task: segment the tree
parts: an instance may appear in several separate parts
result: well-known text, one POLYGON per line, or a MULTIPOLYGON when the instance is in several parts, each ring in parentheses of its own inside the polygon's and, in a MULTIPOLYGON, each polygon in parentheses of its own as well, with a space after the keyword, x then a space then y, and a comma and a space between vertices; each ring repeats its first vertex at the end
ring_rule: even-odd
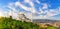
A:
POLYGON ((0 18, 0 29, 39 29, 38 25, 34 24, 31 22, 24 22, 14 19, 12 19, 11 15, 10 17, 6 18, 8 17, 4 17, 0 18))

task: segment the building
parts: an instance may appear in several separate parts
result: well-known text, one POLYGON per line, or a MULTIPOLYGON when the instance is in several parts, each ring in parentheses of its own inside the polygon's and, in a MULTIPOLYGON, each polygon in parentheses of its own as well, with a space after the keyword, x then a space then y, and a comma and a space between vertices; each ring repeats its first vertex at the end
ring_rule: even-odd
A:
POLYGON ((18 13, 18 17, 17 20, 19 20, 23 22, 26 21, 26 22, 30 22, 32 21, 28 18, 22 13, 18 13))

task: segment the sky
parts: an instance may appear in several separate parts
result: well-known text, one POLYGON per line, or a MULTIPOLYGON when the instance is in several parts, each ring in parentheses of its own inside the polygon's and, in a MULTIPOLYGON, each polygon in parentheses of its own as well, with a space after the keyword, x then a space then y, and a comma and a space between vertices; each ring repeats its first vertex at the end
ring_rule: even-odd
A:
POLYGON ((26 17, 32 19, 49 19, 60 20, 60 0, 0 0, 0 16, 8 16, 12 14, 12 15, 15 19, 18 15, 17 14, 20 10, 20 14, 21 13, 25 14, 26 17), (11 9, 13 12, 11 14, 11 9))

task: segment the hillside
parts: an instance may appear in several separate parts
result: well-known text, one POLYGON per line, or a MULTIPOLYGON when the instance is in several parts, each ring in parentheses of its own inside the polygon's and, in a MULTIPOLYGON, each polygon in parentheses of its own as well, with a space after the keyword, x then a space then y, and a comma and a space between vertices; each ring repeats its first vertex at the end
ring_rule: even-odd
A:
POLYGON ((14 19, 11 18, 13 17, 7 17, 9 18, 5 17, 1 17, 0 20, 0 29, 39 29, 39 26, 35 24, 34 24, 31 22, 24 22, 14 19))

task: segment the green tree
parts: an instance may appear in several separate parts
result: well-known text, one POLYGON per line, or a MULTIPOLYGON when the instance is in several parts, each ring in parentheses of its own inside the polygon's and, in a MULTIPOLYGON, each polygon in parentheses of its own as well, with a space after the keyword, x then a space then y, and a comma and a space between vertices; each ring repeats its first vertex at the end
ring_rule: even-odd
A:
POLYGON ((31 22, 24 22, 14 19, 13 20, 11 16, 9 17, 4 17, 0 18, 0 29, 39 29, 39 26, 35 24, 34 24, 31 22))

